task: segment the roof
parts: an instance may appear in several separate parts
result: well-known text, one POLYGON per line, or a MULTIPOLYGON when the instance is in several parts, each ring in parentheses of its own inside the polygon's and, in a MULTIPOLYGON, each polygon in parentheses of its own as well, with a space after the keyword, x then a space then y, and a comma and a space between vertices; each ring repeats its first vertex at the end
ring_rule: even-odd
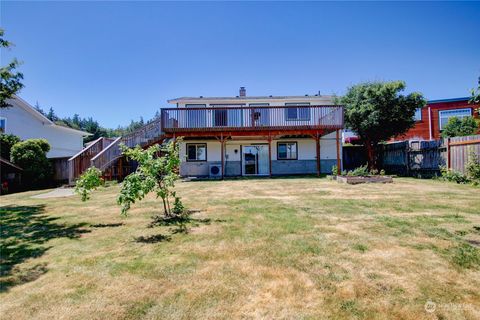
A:
POLYGON ((68 131, 84 136, 88 136, 93 134, 87 132, 64 126, 58 125, 53 122, 41 113, 34 108, 27 102, 18 96, 14 96, 13 100, 16 102, 15 105, 21 108, 39 120, 44 125, 48 125, 54 127, 55 129, 59 129, 68 131))
POLYGON ((427 102, 428 104, 437 103, 453 102, 468 101, 472 98, 470 97, 460 97, 458 98, 441 99, 435 100, 430 100, 427 102))
POLYGON ((196 97, 183 97, 167 100, 168 103, 175 103, 185 101, 196 101, 221 100, 232 100, 241 102, 243 100, 303 100, 331 100, 335 96, 327 95, 314 95, 292 96, 273 96, 246 96, 224 97, 202 97, 204 96, 196 97))
POLYGON ((1 157, 0 158, 0 163, 1 163, 16 169, 20 171, 23 171, 23 169, 7 160, 1 157))

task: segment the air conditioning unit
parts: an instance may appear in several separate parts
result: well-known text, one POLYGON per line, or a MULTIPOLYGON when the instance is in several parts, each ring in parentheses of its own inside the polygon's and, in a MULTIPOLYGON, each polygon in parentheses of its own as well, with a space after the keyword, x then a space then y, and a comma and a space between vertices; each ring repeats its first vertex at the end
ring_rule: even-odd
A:
POLYGON ((215 164, 211 164, 209 167, 209 176, 215 178, 220 178, 222 175, 222 166, 220 165, 215 164))

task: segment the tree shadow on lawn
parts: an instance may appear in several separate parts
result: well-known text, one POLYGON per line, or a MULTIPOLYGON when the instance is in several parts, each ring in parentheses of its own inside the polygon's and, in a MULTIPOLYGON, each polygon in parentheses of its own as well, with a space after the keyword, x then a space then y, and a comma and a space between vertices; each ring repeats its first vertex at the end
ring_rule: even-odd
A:
POLYGON ((225 222, 228 220, 221 219, 199 218, 194 218, 191 216, 193 213, 200 212, 199 210, 189 210, 184 214, 180 216, 168 217, 156 215, 152 217, 152 221, 148 224, 147 228, 153 228, 159 226, 170 226, 170 235, 159 234, 146 237, 143 236, 135 238, 135 241, 141 243, 155 243, 169 241, 171 240, 171 236, 175 234, 189 234, 189 227, 196 227, 202 224, 210 225, 213 222, 225 222))
POLYGON ((36 279, 48 271, 46 264, 38 264, 29 268, 21 267, 18 265, 29 259, 39 257, 52 247, 43 245, 51 239, 60 238, 67 238, 72 239, 79 238, 81 234, 91 232, 83 227, 88 225, 83 223, 70 225, 63 224, 55 222, 60 218, 50 216, 45 213, 45 205, 23 206, 10 205, 0 207, 0 292, 7 291, 10 287, 31 281, 36 279))

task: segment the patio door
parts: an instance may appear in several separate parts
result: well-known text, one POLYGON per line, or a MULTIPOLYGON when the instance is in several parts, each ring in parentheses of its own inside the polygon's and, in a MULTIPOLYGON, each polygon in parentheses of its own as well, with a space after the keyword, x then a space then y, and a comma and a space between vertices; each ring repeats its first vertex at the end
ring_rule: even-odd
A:
POLYGON ((270 163, 269 158, 268 145, 252 145, 248 146, 243 146, 242 151, 243 175, 269 175, 269 167, 270 163))

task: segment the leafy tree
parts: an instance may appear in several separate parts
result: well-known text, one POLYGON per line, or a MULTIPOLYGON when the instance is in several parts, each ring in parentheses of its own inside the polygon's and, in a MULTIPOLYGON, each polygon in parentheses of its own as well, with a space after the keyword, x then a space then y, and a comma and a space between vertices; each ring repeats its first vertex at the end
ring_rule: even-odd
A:
MULTIPOLYGON (((132 149, 122 145, 120 146, 124 155, 128 158, 137 162, 138 166, 135 172, 129 175, 124 179, 117 202, 121 207, 122 214, 126 215, 132 204, 138 200, 142 200, 145 196, 152 192, 162 199, 164 215, 167 219, 181 217, 185 210, 180 198, 176 196, 174 189, 175 182, 178 178, 178 167, 180 163, 178 143, 172 141, 165 147, 161 147, 157 145, 152 146, 145 150, 142 149, 138 146, 132 149), (173 206, 170 205, 173 198, 173 206)), ((87 200, 90 191, 95 189, 101 184, 100 173, 98 169, 90 168, 80 178, 77 182, 76 192, 81 195, 83 201, 87 200)))
POLYGON ((46 139, 28 139, 24 141, 16 143, 11 149, 11 158, 12 162, 23 168, 23 172, 22 181, 31 187, 42 187, 49 184, 52 174, 51 165, 46 156, 46 153, 51 149, 46 139))
POLYGON ((471 98, 469 102, 469 103, 476 104, 480 104, 480 76, 478 79, 478 85, 476 89, 471 89, 471 98))
POLYGON ((399 94, 405 89, 406 85, 404 81, 394 81, 390 82, 371 82, 361 83, 348 88, 346 95, 338 100, 345 106, 345 124, 356 133, 365 145, 367 150, 368 164, 369 169, 374 169, 377 167, 376 158, 376 147, 378 143, 404 133, 414 125, 414 114, 416 109, 426 106, 426 102, 421 93, 413 93, 406 95, 399 94))
POLYGON ((450 117, 448 122, 445 126, 442 131, 442 136, 443 138, 459 136, 465 136, 472 135, 476 133, 478 129, 478 125, 473 117, 465 117, 461 119, 457 117, 450 117))
POLYGON ((122 214, 126 214, 132 204, 137 200, 142 200, 148 193, 153 192, 162 199, 164 214, 166 218, 177 216, 183 213, 183 206, 179 198, 173 190, 175 182, 178 178, 177 170, 180 163, 178 144, 173 141, 163 148, 158 145, 152 146, 145 150, 138 146, 135 148, 131 149, 123 145, 121 147, 123 154, 128 158, 137 162, 138 166, 135 172, 127 176, 123 182, 122 188, 118 197, 118 202, 122 207, 122 214), (172 209, 170 203, 170 198, 174 198, 174 208, 172 209), (163 153, 163 156, 157 157, 159 152, 163 153))
POLYGON ((55 122, 60 119, 58 117, 55 113, 53 108, 51 107, 50 107, 48 112, 46 116, 48 119, 54 122, 55 122))
POLYGON ((10 156, 11 148, 17 143, 21 141, 19 137, 12 134, 0 134, 0 147, 1 157, 5 159, 10 160, 10 156))
MULTIPOLYGON (((20 63, 17 59, 13 59, 12 61, 5 66, 0 67, 0 108, 10 107, 10 103, 9 105, 6 100, 11 98, 20 90, 25 86, 21 82, 23 79, 23 73, 16 71, 20 63)), ((4 39, 4 30, 0 28, 0 48, 8 49, 14 45, 10 42, 4 39)))
POLYGON ((91 167, 86 170, 76 182, 75 189, 75 193, 80 194, 82 198, 82 202, 88 200, 91 192, 99 187, 104 182, 101 177, 101 171, 95 167, 91 167))

